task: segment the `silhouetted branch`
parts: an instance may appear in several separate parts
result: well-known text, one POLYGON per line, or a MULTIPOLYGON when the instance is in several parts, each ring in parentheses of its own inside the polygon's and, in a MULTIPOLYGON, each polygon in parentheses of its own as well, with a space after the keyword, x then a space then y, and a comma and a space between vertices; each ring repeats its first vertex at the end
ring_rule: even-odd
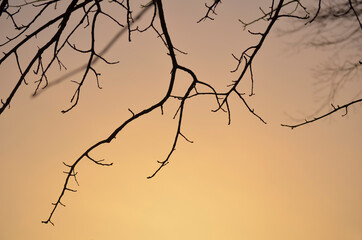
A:
POLYGON ((168 90, 164 97, 157 103, 147 108, 136 114, 134 114, 128 119, 124 122, 116 129, 106 138, 94 144, 90 147, 82 154, 80 156, 72 165, 64 164, 68 167, 70 167, 69 173, 66 178, 63 188, 47 220, 41 222, 46 223, 50 223, 54 225, 51 220, 54 214, 57 207, 61 201, 64 195, 66 190, 68 190, 68 186, 70 177, 72 176, 71 173, 74 172, 76 167, 81 160, 85 158, 89 159, 93 162, 99 165, 109 166, 113 164, 104 164, 89 157, 89 153, 94 149, 106 143, 110 143, 114 139, 115 139, 117 134, 121 131, 129 124, 135 120, 151 112, 155 109, 162 106, 169 98, 174 85, 175 75, 174 71, 172 72, 168 90))
MULTIPOLYGON (((111 143, 122 130, 131 123, 159 108, 163 114, 163 108, 169 99, 176 99, 178 104, 174 117, 177 124, 169 149, 165 154, 165 158, 159 161, 156 170, 147 178, 153 178, 164 167, 171 162, 172 156, 176 149, 180 137, 193 144, 183 133, 182 126, 186 103, 191 99, 197 97, 212 96, 217 105, 211 111, 216 112, 220 110, 227 114, 227 123, 231 123, 230 95, 235 94, 242 100, 241 105, 262 122, 266 124, 262 117, 258 115, 247 100, 255 94, 254 83, 253 63, 255 58, 260 51, 276 22, 282 18, 299 20, 308 19, 310 14, 300 0, 272 0, 268 10, 259 9, 262 13, 260 17, 246 23, 240 20, 244 29, 261 20, 266 22, 264 31, 253 31, 248 29, 249 34, 258 39, 256 43, 245 48, 240 55, 231 54, 236 61, 236 66, 231 72, 237 76, 227 86, 227 90, 220 91, 206 81, 200 81, 194 71, 178 62, 177 52, 187 54, 174 46, 168 29, 162 0, 153 0, 142 6, 138 14, 133 14, 133 8, 130 0, 119 1, 83 0, 60 1, 56 0, 32 1, 17 5, 9 5, 8 1, 3 0, 0 5, 0 16, 5 15, 9 25, 17 31, 14 36, 6 36, 0 47, 9 47, 0 60, 0 65, 14 55, 20 77, 6 100, 1 100, 0 115, 8 107, 23 82, 27 84, 25 80, 31 73, 36 76, 34 96, 72 76, 80 72, 82 73, 80 79, 72 81, 76 86, 68 107, 62 113, 72 110, 79 103, 82 87, 90 75, 95 76, 97 87, 101 90, 100 77, 101 73, 97 71, 95 65, 100 59, 107 64, 114 64, 118 61, 109 61, 104 56, 124 33, 128 33, 129 42, 135 36, 130 34, 135 31, 142 33, 148 30, 154 31, 161 44, 165 46, 171 65, 170 73, 167 90, 159 98, 158 102, 137 112, 127 108, 132 115, 124 121, 105 138, 93 144, 80 154, 72 164, 63 163, 67 169, 64 183, 48 217, 43 223, 49 223, 53 225, 52 219, 58 206, 65 206, 63 198, 66 192, 77 192, 70 185, 70 178, 79 186, 76 169, 80 161, 87 160, 101 166, 110 166, 114 163, 106 163, 102 160, 97 160, 91 157, 93 150, 106 143, 111 143), (73 53, 87 57, 86 63, 66 73, 53 81, 49 79, 48 74, 55 61, 58 65, 60 70, 66 69, 65 62, 60 57, 64 49, 68 49, 73 53), (121 28, 102 50, 98 52, 96 29, 98 29, 99 19, 101 15, 121 28), (35 41, 37 36, 46 32, 49 28, 54 29, 33 53, 27 63, 23 64, 21 60, 21 52, 31 41, 35 41), (174 94, 174 88, 178 72, 184 72, 192 78, 185 91, 178 95, 174 94), (34 16, 26 23, 17 22, 17 15, 22 13, 24 6, 31 7, 39 10, 34 12, 34 16), (87 29, 90 46, 81 45, 74 37, 82 27, 87 29), (65 4, 66 10, 57 11, 57 15, 53 14, 47 22, 39 22, 42 16, 46 15, 51 7, 56 8, 57 4, 65 4), (144 28, 140 29, 135 23, 151 8, 153 9, 152 17, 148 19, 144 28), (119 9, 121 18, 105 11, 104 4, 111 4, 119 9), (250 90, 242 90, 241 83, 250 73, 250 90), (69 24, 70 18, 75 19, 73 24, 69 24)), ((343 4, 338 3, 338 11, 333 11, 334 17, 339 19, 348 18, 358 19, 359 28, 346 31, 351 34, 320 43, 325 45, 351 41, 345 39, 354 38, 360 34, 361 24, 359 6, 362 0, 344 0, 343 4)), ((321 116, 296 125, 281 125, 292 129, 321 119, 343 109, 347 112, 349 106, 362 101, 359 99, 341 106, 334 107, 331 111, 321 116)), ((318 0, 318 6, 312 19, 306 22, 310 25, 330 18, 331 13, 325 14, 322 8, 322 0, 318 0)), ((211 5, 206 4, 206 13, 197 23, 208 19, 213 20, 212 15, 216 15, 216 9, 222 1, 214 0, 211 5)), ((351 70, 347 67, 340 72, 347 71, 344 78, 349 78, 349 71, 354 71, 360 66, 360 62, 351 70)))
MULTIPOLYGON (((49 88, 57 85, 66 79, 78 73, 83 71, 87 67, 88 63, 66 73, 62 76, 49 83, 46 89, 50 89, 49 88)), ((127 30, 127 28, 122 28, 108 43, 96 56, 100 56, 105 55, 116 42, 127 30)), ((141 18, 153 4, 151 4, 144 7, 141 12, 138 13, 136 17, 133 18, 135 22, 141 18)), ((98 61, 100 58, 99 57, 95 58, 94 58, 91 64, 91 65, 95 65, 98 61)), ((90 51, 84 51, 77 49, 78 52, 82 52, 87 53, 90 51)), ((39 95, 39 94, 43 92, 44 91, 39 91, 41 92, 37 92, 37 95, 34 95, 34 97, 39 95)), ((70 44, 69 45, 73 48, 75 48, 75 46, 70 44)), ((134 22, 129 23, 132 25, 133 23, 134 22)), ((113 1, 111 2, 115 2, 117 1, 113 1)))
MULTIPOLYGON (((1 107, 0 110, 0 114, 4 113, 3 112, 10 103, 20 86, 23 81, 35 62, 37 61, 41 61, 42 54, 53 44, 57 45, 65 27, 66 27, 71 14, 78 9, 83 7, 87 4, 91 2, 91 0, 87 0, 81 4, 77 5, 77 0, 73 0, 69 5, 65 12, 57 17, 54 18, 35 30, 34 32, 28 35, 14 47, 3 56, 0 60, 1 65, 10 55, 15 54, 17 50, 34 37, 39 33, 52 25, 60 20, 61 20, 59 27, 57 31, 49 41, 40 48, 32 59, 27 65, 25 69, 21 74, 21 76, 9 96, 1 107)), ((45 75, 44 70, 42 73, 42 80, 45 75)), ((52 1, 47 4, 52 4, 57 1, 52 1)), ((17 37, 22 36, 23 32, 22 34, 17 37)))
POLYGON ((251 113, 255 116, 262 122, 265 124, 267 124, 259 115, 255 113, 254 109, 251 109, 245 100, 242 96, 242 94, 240 94, 236 89, 235 92, 239 98, 243 101, 244 105, 246 106, 250 113, 251 113))
MULTIPOLYGON (((284 5, 284 1, 281 0, 276 8, 272 10, 274 14, 272 16, 269 20, 270 21, 264 33, 259 34, 261 37, 258 44, 250 47, 243 51, 239 59, 234 54, 233 56, 238 62, 237 67, 231 72, 236 72, 238 69, 242 61, 244 60, 245 64, 237 80, 233 81, 233 83, 229 85, 231 87, 225 96, 225 97, 219 107, 215 111, 222 109, 222 107, 227 101, 231 93, 234 92, 241 98, 248 109, 252 114, 256 116, 264 123, 266 123, 260 116, 256 115, 254 111, 248 105, 245 100, 238 91, 237 88, 240 82, 244 77, 248 70, 252 71, 251 65, 254 59, 258 52, 261 48, 265 40, 274 24, 279 17, 279 14, 284 5), (250 51, 252 53, 247 53, 250 51)), ((251 72, 252 86, 254 81, 252 73, 251 72)), ((265 13, 265 16, 269 16, 270 14, 265 13)), ((253 86, 252 91, 250 95, 253 95, 253 86)), ((230 116, 229 121, 230 123, 230 116)))
POLYGON ((207 11, 204 17, 203 17, 199 20, 196 22, 199 23, 207 19, 214 20, 214 18, 210 17, 210 14, 218 15, 216 13, 216 7, 217 7, 220 2, 221 4, 221 0, 214 0, 214 3, 213 4, 209 6, 205 3, 205 7, 207 8, 207 11))
MULTIPOLYGON (((262 20, 266 20, 267 21, 272 19, 273 13, 275 14, 275 13, 277 9, 274 8, 274 1, 272 1, 271 10, 267 12, 266 12, 261 8, 259 8, 260 10, 263 14, 262 16, 253 20, 249 22, 245 22, 240 19, 239 20, 239 21, 243 26, 244 31, 248 26, 249 26, 258 22, 262 20)), ((284 3, 280 6, 279 11, 283 8, 294 3, 295 4, 296 4, 295 10, 296 9, 299 7, 303 8, 306 14, 305 18, 308 18, 309 14, 306 10, 306 8, 301 4, 300 0, 291 0, 291 1, 284 3)), ((284 17, 288 16, 292 16, 291 13, 288 13, 289 14, 279 15, 284 17)), ((303 17, 299 17, 295 16, 295 17, 304 19, 303 17)), ((294 11, 292 13, 294 13, 295 9, 294 11)))
POLYGON ((341 116, 346 116, 348 113, 348 107, 359 102, 362 102, 362 98, 350 102, 341 106, 337 105, 337 107, 335 107, 332 103, 331 105, 333 109, 325 114, 314 118, 310 120, 307 120, 307 119, 303 122, 298 124, 292 125, 285 124, 281 124, 281 126, 288 127, 289 127, 292 129, 317 121, 330 115, 334 113, 343 109, 345 109, 345 113, 341 116))
MULTIPOLYGON (((360 20, 362 0, 345 0, 341 1, 325 0, 319 0, 316 7, 312 10, 314 17, 307 22, 308 26, 309 32, 303 36, 302 42, 309 46, 317 48, 324 48, 333 51, 333 58, 314 68, 314 74, 318 88, 318 92, 325 90, 329 90, 325 99, 321 105, 309 118, 313 116, 319 115, 322 110, 331 103, 335 101, 335 97, 340 90, 346 85, 354 79, 358 79, 358 75, 361 65, 358 61, 360 58, 360 48, 362 36, 362 31, 360 20), (342 50, 344 54, 349 53, 351 55, 342 56, 343 58, 336 63, 337 57, 342 50)), ((305 28, 304 24, 289 31, 283 33, 292 33, 301 31, 305 28)))
POLYGON ((318 0, 318 5, 317 10, 315 14, 311 20, 306 23, 307 24, 312 23, 318 16, 321 9, 321 4, 322 0, 318 0))
MULTIPOLYGON (((62 111, 62 113, 65 113, 69 111, 74 108, 77 104, 79 100, 80 92, 82 86, 87 76, 89 71, 92 67, 93 58, 97 56, 95 52, 95 27, 97 20, 98 15, 101 13, 101 8, 99 2, 99 0, 95 0, 96 2, 96 12, 95 12, 91 26, 91 46, 89 50, 87 51, 82 51, 85 52, 90 52, 90 54, 87 66, 81 80, 78 84, 78 86, 74 94, 71 99, 72 105, 72 106, 67 109, 62 111)), ((97 78, 97 83, 99 87, 98 77, 97 78)), ((96 75, 97 77, 97 72, 96 75)))
POLYGON ((6 12, 6 8, 7 10, 9 3, 8 5, 8 0, 3 0, 0 5, 0 17, 5 10, 6 12))
MULTIPOLYGON (((151 112, 158 107, 162 107, 165 102, 170 98, 172 90, 174 85, 176 70, 177 66, 178 66, 173 47, 171 40, 168 34, 166 25, 163 14, 162 2, 159 0, 153 1, 157 6, 159 11, 159 15, 161 26, 164 32, 167 43, 173 66, 174 66, 171 72, 171 76, 167 92, 163 98, 157 103, 147 108, 136 114, 132 112, 132 117, 131 117, 123 123, 109 135, 109 137, 96 143, 86 150, 72 165, 68 165, 70 169, 69 173, 66 178, 63 189, 49 216, 47 220, 43 221, 43 223, 49 223, 53 224, 51 220, 56 209, 64 195, 65 191, 69 190, 68 185, 71 174, 74 170, 78 163, 85 157, 89 159, 99 165, 108 166, 112 164, 104 164, 89 157, 89 153, 94 149, 106 143, 110 143, 122 129, 135 120, 151 112)), ((153 174, 153 176, 165 165, 166 165, 176 145, 181 126, 182 115, 180 113, 179 124, 176 137, 174 141, 173 147, 167 158, 163 163, 159 169, 153 174)))
MULTIPOLYGON (((360 29, 362 29, 362 24, 360 19, 359 18, 360 13, 361 15, 360 9, 358 10, 357 11, 353 5, 352 0, 348 0, 348 1, 350 8, 349 7, 348 11, 352 10, 360 26, 360 29), (357 12, 358 11, 360 12, 357 12)), ((356 3, 359 4, 361 3, 356 3)))

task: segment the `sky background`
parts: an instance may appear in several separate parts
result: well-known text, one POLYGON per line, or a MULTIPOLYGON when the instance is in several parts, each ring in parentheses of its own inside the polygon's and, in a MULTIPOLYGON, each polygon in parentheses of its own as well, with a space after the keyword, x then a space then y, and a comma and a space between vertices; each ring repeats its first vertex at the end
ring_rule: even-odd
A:
MULTIPOLYGON (((328 88, 320 89, 315 77, 316 71, 326 62, 337 61, 341 53, 335 50, 307 48, 299 41, 309 30, 292 35, 282 34, 282 30, 291 27, 290 19, 284 19, 272 32, 254 61, 255 95, 247 101, 268 124, 264 124, 248 112, 236 95, 230 99, 231 125, 227 125, 227 115, 221 112, 213 113, 216 104, 212 97, 205 96, 192 99, 186 102, 182 133, 195 143, 191 144, 181 139, 169 164, 152 179, 145 179, 158 168, 157 160, 163 160, 171 147, 177 124, 172 118, 177 108, 178 100, 171 100, 164 107, 164 116, 157 110, 128 125, 111 144, 102 146, 92 152, 92 157, 114 163, 113 167, 101 167, 85 159, 77 166, 79 187, 72 181, 71 186, 77 189, 78 193, 66 193, 63 202, 67 208, 59 207, 53 217, 54 226, 42 224, 48 217, 64 183, 66 169, 62 162, 72 164, 88 147, 105 138, 131 115, 128 109, 138 112, 160 100, 166 92, 171 67, 166 48, 152 31, 133 35, 131 44, 124 35, 104 57, 120 63, 110 66, 99 62, 95 68, 102 74, 100 80, 103 89, 99 90, 93 75, 87 79, 77 107, 66 114, 59 112, 71 106, 69 102, 76 86, 71 80, 78 80, 81 75, 76 75, 45 91, 36 98, 30 98, 35 86, 33 77, 29 77, 30 85, 22 86, 8 109, 0 117, 0 238, 12 240, 23 239, 184 239, 306 240, 358 240, 362 239, 362 150, 361 146, 362 120, 361 104, 350 107, 347 116, 341 117, 342 112, 312 124, 293 130, 281 127, 280 123, 295 123, 318 110, 328 95, 328 88)), ((221 91, 238 75, 230 73, 236 63, 230 53, 239 54, 252 44, 257 43, 258 38, 243 31, 238 19, 252 20, 259 16, 258 6, 266 6, 270 1, 224 1, 218 8, 215 20, 195 24, 206 12, 203 1, 174 1, 164 1, 165 15, 173 44, 188 55, 176 54, 180 64, 193 70, 201 81, 211 83, 221 91)), ((16 66, 13 60, 0 66, 0 96, 4 99, 17 80, 16 66)), ((357 79, 348 83, 338 94, 334 103, 341 105, 353 99, 362 89, 361 81, 357 79)), ((97 30, 99 49, 119 30, 116 25, 103 18, 97 30)), ((183 93, 191 78, 185 74, 177 74, 175 93, 183 93)), ((84 57, 64 54, 64 63, 70 69, 83 63, 84 57)), ((21 62, 25 63, 36 45, 30 45, 23 53, 21 62)), ((78 36, 77 41, 86 45, 86 32, 78 36)), ((65 72, 53 71, 49 81, 60 76, 65 72)), ((259 30, 266 26, 264 21, 250 29, 259 30)), ((146 26, 150 13, 138 23, 146 26)), ((249 91, 249 79, 245 78, 244 90, 249 91)), ((1 33, 6 31, 1 17, 1 33)))

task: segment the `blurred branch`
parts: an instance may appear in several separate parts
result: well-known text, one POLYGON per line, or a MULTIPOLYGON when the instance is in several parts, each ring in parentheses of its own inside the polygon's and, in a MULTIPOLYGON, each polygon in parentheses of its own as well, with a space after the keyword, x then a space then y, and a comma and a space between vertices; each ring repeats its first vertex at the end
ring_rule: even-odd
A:
POLYGON ((8 0, 3 0, 0 5, 0 18, 3 13, 4 12, 5 12, 9 5, 8 2, 8 0))
MULTIPOLYGON (((345 0, 341 1, 329 0, 319 0, 316 7, 310 7, 314 13, 314 17, 306 23, 309 26, 306 29, 305 24, 288 31, 284 31, 284 34, 293 33, 303 31, 308 29, 310 31, 304 35, 301 41, 307 46, 317 48, 323 48, 333 52, 333 56, 323 64, 315 67, 314 72, 318 93, 328 89, 327 96, 319 108, 308 118, 312 117, 313 121, 306 121, 296 126, 301 126, 320 119, 334 113, 340 109, 338 107, 324 115, 317 117, 312 116, 318 115, 327 106, 334 102, 336 96, 347 84, 351 83, 354 79, 359 80, 359 71, 361 66, 361 57, 362 31, 360 19, 362 12, 362 0, 345 0), (337 64, 338 54, 343 52, 343 57, 337 64)), ((344 105, 346 110, 349 105, 356 101, 352 101, 344 105)), ((285 127, 290 125, 281 124, 285 127)), ((357 99, 351 97, 349 99, 357 99)))

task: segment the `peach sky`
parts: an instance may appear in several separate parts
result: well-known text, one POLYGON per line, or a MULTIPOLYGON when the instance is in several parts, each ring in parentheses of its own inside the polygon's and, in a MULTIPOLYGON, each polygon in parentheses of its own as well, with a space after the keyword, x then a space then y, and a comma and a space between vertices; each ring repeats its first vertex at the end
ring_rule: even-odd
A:
MULTIPOLYGON (((158 168, 157 160, 163 160, 170 150, 176 129, 176 120, 172 119, 177 107, 178 100, 172 100, 164 106, 165 115, 161 115, 159 109, 137 120, 124 129, 111 144, 103 145, 91 153, 93 157, 115 163, 112 167, 101 167, 85 159, 77 166, 79 186, 71 182, 77 193, 66 193, 63 203, 67 206, 58 208, 53 218, 54 226, 42 224, 49 216, 53 203, 58 198, 65 179, 63 162, 71 164, 90 146, 106 137, 132 114, 127 109, 137 112, 161 99, 167 89, 171 64, 165 47, 152 31, 134 35, 130 44, 124 35, 106 55, 107 59, 120 62, 116 65, 97 64, 96 68, 101 74, 102 91, 98 89, 94 76, 88 78, 82 90, 80 101, 76 108, 66 114, 59 112, 70 106, 69 101, 76 87, 70 80, 77 80, 77 75, 47 90, 36 98, 30 98, 36 84, 23 85, 9 108, 0 117, 0 239, 9 240, 38 239, 197 239, 294 240, 362 240, 362 155, 361 140, 362 104, 349 108, 348 116, 342 117, 340 113, 312 124, 292 130, 281 127, 280 123, 295 123, 316 111, 329 91, 318 91, 313 73, 322 63, 336 57, 332 50, 306 48, 296 43, 308 31, 293 35, 280 36, 280 30, 291 25, 286 18, 278 24, 257 56, 253 65, 256 95, 247 101, 268 124, 264 124, 248 112, 237 96, 231 97, 231 125, 227 125, 227 114, 210 112, 218 106, 211 96, 201 96, 186 102, 182 132, 195 143, 191 144, 181 139, 169 164, 152 179, 145 179, 158 168)), ((252 20, 259 12, 257 3, 225 1, 219 6, 215 20, 196 24, 197 20, 205 14, 204 1, 164 1, 165 15, 172 40, 176 47, 189 53, 186 55, 177 54, 179 63, 193 70, 200 80, 211 83, 222 92, 237 75, 229 73, 236 65, 230 53, 238 54, 259 39, 243 31, 238 19, 252 20)), ((17 79, 16 67, 13 62, 0 66, 0 96, 4 99, 17 79)), ((351 81, 337 96, 335 105, 347 103, 362 89, 359 81, 351 81)), ((99 50, 120 29, 107 20, 99 29, 99 50)), ((183 93, 190 78, 187 74, 177 74, 176 93, 183 93)), ((69 68, 78 67, 84 58, 64 55, 64 62, 69 68)), ((64 72, 53 71, 50 80, 60 77, 64 72)), ((147 24, 148 15, 139 24, 147 24)), ((32 52, 30 47, 24 52, 24 56, 32 52)), ((262 30, 264 22, 254 27, 262 30)), ((260 1, 265 7, 269 1, 260 1)), ((5 32, 4 26, 0 24, 1 32, 5 32)), ((244 87, 249 90, 247 78, 244 87)))

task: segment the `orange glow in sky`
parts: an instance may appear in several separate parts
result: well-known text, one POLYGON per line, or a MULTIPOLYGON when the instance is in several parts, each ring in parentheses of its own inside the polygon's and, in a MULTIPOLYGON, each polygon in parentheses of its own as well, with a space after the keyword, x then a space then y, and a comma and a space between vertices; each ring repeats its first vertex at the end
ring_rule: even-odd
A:
MULTIPOLYGON (((218 106, 212 96, 201 96, 187 100, 185 105, 182 133, 195 143, 190 143, 181 138, 169 163, 153 179, 147 179, 158 167, 157 161, 164 160, 171 148, 178 122, 173 117, 180 101, 173 99, 165 104, 163 116, 159 109, 133 122, 120 132, 112 143, 103 145, 91 152, 92 157, 114 163, 111 167, 97 165, 84 159, 76 168, 79 187, 72 179, 71 186, 77 193, 67 192, 63 200, 66 207, 59 207, 52 218, 55 226, 42 224, 47 218, 64 184, 66 167, 62 163, 72 164, 87 148, 106 137, 132 115, 128 109, 136 113, 160 100, 166 92, 170 76, 171 64, 167 49, 154 32, 133 33, 131 43, 124 34, 104 56, 110 61, 120 61, 114 66, 99 61, 95 67, 100 74, 100 90, 93 74, 88 77, 83 87, 78 105, 66 114, 60 112, 71 106, 69 101, 77 85, 70 80, 79 81, 83 73, 78 73, 41 93, 38 97, 30 98, 35 88, 35 77, 28 77, 29 85, 22 86, 8 109, 0 117, 0 239, 9 240, 38 239, 133 239, 181 239, 307 240, 362 240, 362 156, 361 133, 362 111, 360 103, 349 108, 348 115, 341 117, 342 113, 294 130, 280 126, 281 123, 294 123, 304 119, 319 109, 328 92, 318 88, 314 70, 337 56, 333 51, 306 47, 297 43, 308 31, 284 35, 282 30, 291 26, 290 18, 279 21, 253 62, 255 96, 247 98, 250 105, 267 122, 266 126, 249 112, 237 96, 230 97, 231 125, 223 112, 211 112, 218 106)), ((238 19, 251 20, 260 15, 259 4, 266 8, 270 1, 224 1, 217 9, 215 20, 196 23, 205 13, 204 1, 163 1, 168 28, 175 47, 189 54, 176 53, 179 63, 193 70, 200 80, 212 84, 222 92, 239 75, 231 73, 236 63, 231 54, 238 54, 251 45, 257 43, 259 38, 244 31, 238 19)), ((19 75, 14 58, 0 66, 0 97, 5 99, 16 82, 19 75)), ((96 44, 99 51, 121 28, 102 16, 97 32, 96 44)), ((346 85, 337 97, 335 104, 343 105, 362 90, 360 79, 346 85)), ((62 57, 69 71, 82 65, 87 58, 67 51, 62 57)), ((179 72, 176 77, 176 94, 184 93, 191 79, 189 75, 179 72)), ((67 72, 55 70, 49 74, 49 82, 62 76, 67 72)), ((34 49, 30 46, 19 61, 25 65, 34 49)), ((152 16, 152 11, 138 22, 144 28, 152 16)), ((88 31, 76 37, 87 47, 88 31)), ((249 27, 258 31, 265 28, 267 21, 249 27)), ((250 82, 247 76, 241 86, 249 92, 250 82)), ((2 23, 8 20, 0 16, 0 33, 7 32, 2 23)), ((132 2, 136 14, 141 2, 132 2)), ((322 111, 330 109, 328 104, 322 111)))

